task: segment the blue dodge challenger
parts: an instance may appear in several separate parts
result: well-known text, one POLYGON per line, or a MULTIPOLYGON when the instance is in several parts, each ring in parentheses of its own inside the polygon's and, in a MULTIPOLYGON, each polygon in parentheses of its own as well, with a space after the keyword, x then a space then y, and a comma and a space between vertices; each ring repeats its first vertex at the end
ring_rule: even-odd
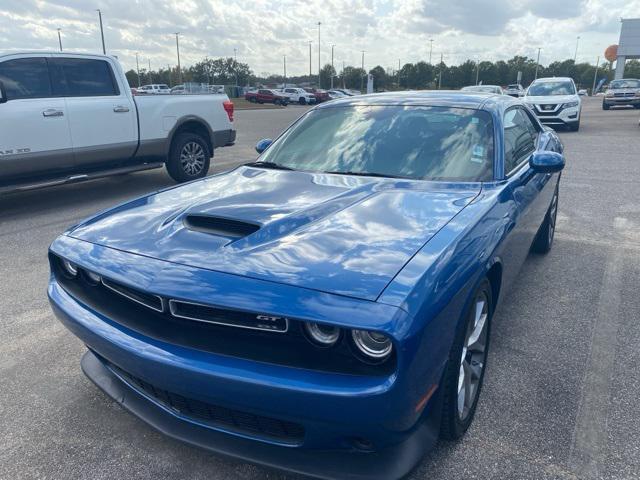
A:
POLYGON ((547 253, 554 238, 563 147, 555 133, 542 125, 519 100, 506 96, 451 92, 405 92, 344 98, 309 110, 277 139, 258 142, 258 160, 229 171, 132 200, 76 225, 54 241, 49 252, 51 272, 48 294, 55 315, 89 348, 81 363, 86 376, 126 409, 167 435, 204 448, 246 460, 322 478, 398 478, 409 472, 438 438, 457 439, 465 433, 474 416, 486 368, 492 316, 530 251, 547 253))

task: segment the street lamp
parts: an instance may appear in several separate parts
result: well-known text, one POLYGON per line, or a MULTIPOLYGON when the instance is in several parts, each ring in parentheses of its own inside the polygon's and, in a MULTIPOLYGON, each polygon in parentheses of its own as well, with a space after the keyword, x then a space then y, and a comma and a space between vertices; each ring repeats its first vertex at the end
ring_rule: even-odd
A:
POLYGON ((59 48, 61 52, 63 51, 61 39, 61 28, 57 28, 57 31, 59 43, 59 48))
POLYGON ((362 53, 362 57, 361 68, 363 71, 363 73, 361 77, 361 89, 360 89, 362 93, 362 91, 364 87, 364 77, 366 73, 365 69, 364 68, 364 59, 365 51, 363 50, 360 52, 362 53))
POLYGON ((177 58, 178 76, 178 80, 179 84, 182 84, 182 77, 180 61, 179 42, 179 38, 180 32, 176 32, 175 34, 176 40, 177 58))
POLYGON ((579 41, 581 37, 579 36, 577 36, 576 43, 576 47, 574 55, 574 64, 575 64, 577 56, 579 41))
POLYGON ((536 64, 535 75, 534 80, 537 79, 539 66, 540 62, 540 56, 541 48, 538 48, 538 51, 536 64))
POLYGON ((100 9, 97 9, 97 11, 99 15, 99 23, 100 27, 102 44, 103 54, 107 55, 106 54, 105 42, 104 37, 103 25, 101 11, 100 9))
POLYGON ((309 82, 311 82, 312 72, 312 41, 309 41, 309 82))
POLYGON ((321 31, 321 22, 317 22, 318 28, 318 88, 321 88, 321 79, 320 75, 321 71, 321 31))
POLYGON ((234 69, 236 84, 236 88, 238 85, 238 81, 237 62, 237 48, 234 48, 234 69))
POLYGON ((334 65, 334 49, 335 45, 333 44, 332 43, 331 50, 331 68, 332 66, 331 73, 331 80, 330 84, 332 90, 333 89, 334 73, 335 72, 334 65))
POLYGON ((137 51, 135 55, 136 57, 136 67, 138 82, 138 88, 140 88, 141 84, 140 74, 139 67, 139 55, 137 51))
POLYGON ((431 39, 429 40, 430 44, 429 62, 430 65, 432 65, 432 60, 433 42, 435 40, 431 39))

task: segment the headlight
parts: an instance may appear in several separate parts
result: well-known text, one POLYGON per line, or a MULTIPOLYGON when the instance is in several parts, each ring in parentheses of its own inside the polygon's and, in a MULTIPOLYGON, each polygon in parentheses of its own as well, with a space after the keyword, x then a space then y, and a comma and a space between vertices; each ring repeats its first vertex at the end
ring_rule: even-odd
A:
POLYGON ((307 334, 313 342, 321 346, 328 347, 334 345, 338 340, 340 336, 340 328, 334 326, 318 324, 319 323, 305 323, 304 328, 307 334))
POLYGON ((376 360, 380 360, 387 357, 392 352, 392 342, 388 337, 381 333, 363 330, 352 330, 352 337, 355 344, 359 351, 367 357, 376 360))
POLYGON ((74 277, 78 274, 78 270, 77 266, 68 260, 66 259, 62 259, 62 265, 65 271, 69 276, 74 277))
POLYGON ((608 90, 606 91, 605 92, 605 97, 613 97, 614 95, 614 93, 612 91, 608 90))
POLYGON ((566 108, 577 107, 579 104, 578 100, 573 102, 566 103, 561 107, 566 108))

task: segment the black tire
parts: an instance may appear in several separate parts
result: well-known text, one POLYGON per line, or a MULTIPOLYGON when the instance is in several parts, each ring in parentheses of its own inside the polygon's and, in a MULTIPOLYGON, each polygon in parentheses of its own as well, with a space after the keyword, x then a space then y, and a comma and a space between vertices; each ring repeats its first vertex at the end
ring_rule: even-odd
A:
POLYGON ((301 105, 305 105, 306 103, 306 101, 304 97, 300 97, 299 100, 299 104, 301 105))
POLYGON ((208 145, 204 138, 197 133, 185 132, 177 135, 173 140, 166 166, 168 173, 175 181, 180 183, 193 180, 204 177, 208 172, 212 155, 208 145))
POLYGON ((531 248, 532 252, 541 254, 545 254, 549 252, 552 246, 555 232, 556 224, 559 195, 559 183, 556 187, 552 200, 543 222, 537 233, 531 248))
POLYGON ((580 127, 580 119, 576 122, 568 125, 570 126, 568 127, 570 131, 575 132, 579 131, 580 127))
POLYGON ((456 440, 462 437, 472 423, 480 394, 486 368, 489 345, 491 320, 493 313, 493 301, 491 283, 485 278, 474 292, 471 303, 466 311, 464 320, 458 329, 449 356, 442 383, 443 395, 442 415, 440 430, 440 438, 447 440, 456 440), (483 333, 478 336, 478 342, 469 343, 469 334, 474 332, 483 315, 482 325, 483 333), (480 318, 475 314, 479 299, 485 302, 486 310, 482 307, 480 318), (479 342, 483 344, 482 353, 476 352, 472 346, 479 342), (461 376, 462 371, 469 372, 469 383, 466 374, 461 376), (462 366, 468 362, 468 369, 462 366), (475 386, 471 383, 475 377, 475 386), (467 398, 467 391, 471 392, 467 398), (459 396, 463 395, 461 402, 459 396))
POLYGON ((603 110, 609 110, 610 108, 610 107, 607 103, 603 102, 602 107, 603 110))
POLYGON ((640 109, 640 104, 635 104, 632 106, 636 109, 640 109))

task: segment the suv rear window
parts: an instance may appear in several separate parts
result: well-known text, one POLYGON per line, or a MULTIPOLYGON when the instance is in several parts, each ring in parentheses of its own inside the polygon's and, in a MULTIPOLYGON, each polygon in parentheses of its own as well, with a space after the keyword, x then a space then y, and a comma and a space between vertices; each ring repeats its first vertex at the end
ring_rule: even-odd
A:
POLYGON ((612 89, 619 89, 630 88, 635 89, 640 88, 640 80, 632 79, 623 79, 621 80, 615 80, 610 83, 609 88, 612 89))
POLYGON ((119 95, 119 90, 117 86, 109 64, 102 60, 71 58, 54 58, 49 60, 52 67, 52 76, 54 79, 54 93, 58 95, 73 97, 98 96, 115 96, 119 95))
POLYGON ((44 98, 52 96, 52 90, 47 65, 46 58, 25 58, 10 60, 0 63, 0 81, 2 81, 6 92, 7 100, 31 98, 44 98))

